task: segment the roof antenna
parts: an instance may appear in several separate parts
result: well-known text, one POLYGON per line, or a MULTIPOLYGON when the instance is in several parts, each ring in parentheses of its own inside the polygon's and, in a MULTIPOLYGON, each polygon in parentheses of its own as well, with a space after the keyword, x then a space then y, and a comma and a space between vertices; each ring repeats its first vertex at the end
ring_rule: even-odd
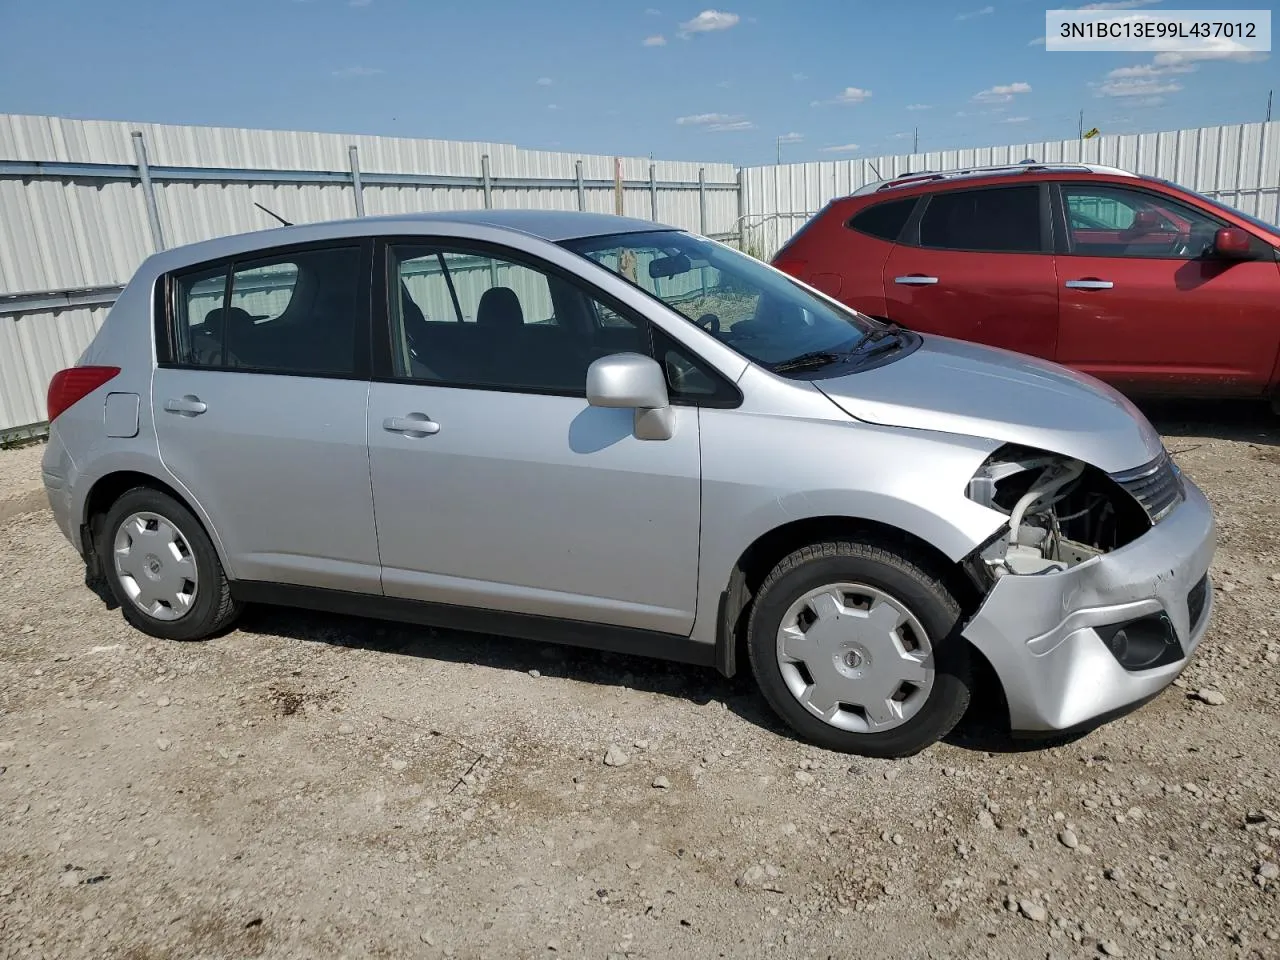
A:
POLYGON ((254 205, 267 214, 272 217, 285 227, 292 226, 293 224, 267 208, 261 204, 255 201, 254 205))
POLYGON ((876 176, 877 180, 883 180, 883 178, 875 164, 868 158, 865 162, 869 165, 876 176))

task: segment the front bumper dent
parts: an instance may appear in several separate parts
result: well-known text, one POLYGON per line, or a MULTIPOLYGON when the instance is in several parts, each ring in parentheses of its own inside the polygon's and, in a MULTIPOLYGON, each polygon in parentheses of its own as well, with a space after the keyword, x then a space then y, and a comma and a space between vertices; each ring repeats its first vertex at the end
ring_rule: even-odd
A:
POLYGON ((1193 624, 1187 598, 1206 575, 1215 549, 1215 524, 1209 504, 1201 491, 1184 476, 1186 499, 1150 531, 1126 546, 1060 573, 1035 576, 1008 575, 999 579, 962 633, 985 655, 999 677, 1008 702, 1011 726, 1014 731, 1054 731, 1078 728, 1151 698, 1181 674, 1208 627, 1213 605, 1211 584, 1206 584, 1204 602, 1193 624), (1144 670, 1126 670, 1106 646, 1096 629, 1161 612, 1169 619, 1183 656, 1162 666, 1144 670))

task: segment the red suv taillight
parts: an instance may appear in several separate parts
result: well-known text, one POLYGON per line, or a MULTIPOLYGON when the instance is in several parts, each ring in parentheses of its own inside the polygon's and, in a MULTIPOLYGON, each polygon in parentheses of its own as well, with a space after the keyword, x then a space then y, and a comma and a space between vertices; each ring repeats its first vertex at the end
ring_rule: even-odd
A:
POLYGON ((105 366, 81 366, 64 369, 56 373, 50 381, 47 396, 48 419, 51 424, 61 413, 116 376, 122 371, 119 367, 105 366))

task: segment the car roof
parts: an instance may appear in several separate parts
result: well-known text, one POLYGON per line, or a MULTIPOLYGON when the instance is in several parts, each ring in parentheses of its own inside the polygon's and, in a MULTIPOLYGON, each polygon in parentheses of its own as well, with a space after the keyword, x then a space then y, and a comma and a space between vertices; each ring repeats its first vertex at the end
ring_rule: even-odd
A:
POLYGON ((998 181, 1008 178, 1038 177, 1066 174, 1084 178, 1092 176, 1111 178, 1137 179, 1138 175, 1119 168, 1093 164, 1067 163, 1039 163, 1030 160, 1017 164, 994 166, 983 166, 937 171, 919 171, 868 183, 855 190, 849 197, 866 197, 909 188, 941 188, 957 182, 980 181, 998 181))
POLYGON ((536 237, 552 242, 615 234, 677 230, 681 228, 657 222, 606 214, 574 211, 519 209, 497 210, 485 209, 364 217, 292 225, 219 237, 167 249, 148 258, 149 272, 162 273, 185 266, 256 251, 321 241, 394 234, 429 234, 438 229, 447 235, 452 227, 478 226, 536 237))

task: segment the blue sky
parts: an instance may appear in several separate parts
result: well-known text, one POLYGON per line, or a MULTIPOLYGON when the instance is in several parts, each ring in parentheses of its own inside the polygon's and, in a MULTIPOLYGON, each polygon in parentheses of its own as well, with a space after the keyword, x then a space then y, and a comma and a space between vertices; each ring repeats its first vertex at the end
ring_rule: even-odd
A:
MULTIPOLYGON (((116 0, 108 4, 59 0, 0 0, 0 112, 510 142, 529 148, 754 164, 773 162, 780 136, 785 160, 828 159, 909 151, 917 127, 921 150, 1074 137, 1079 113, 1108 134, 1262 120, 1270 87, 1280 87, 1277 61, 1269 55, 1209 60, 1135 53, 1047 53, 1043 46, 1045 4, 1018 0, 890 3, 849 0, 670 2, 666 0, 559 0, 555 2, 402 0, 116 0)), ((1117 0, 1092 6, 1163 9, 1156 0, 1117 0)), ((1238 10, 1244 3, 1198 0, 1174 6, 1238 10)))

